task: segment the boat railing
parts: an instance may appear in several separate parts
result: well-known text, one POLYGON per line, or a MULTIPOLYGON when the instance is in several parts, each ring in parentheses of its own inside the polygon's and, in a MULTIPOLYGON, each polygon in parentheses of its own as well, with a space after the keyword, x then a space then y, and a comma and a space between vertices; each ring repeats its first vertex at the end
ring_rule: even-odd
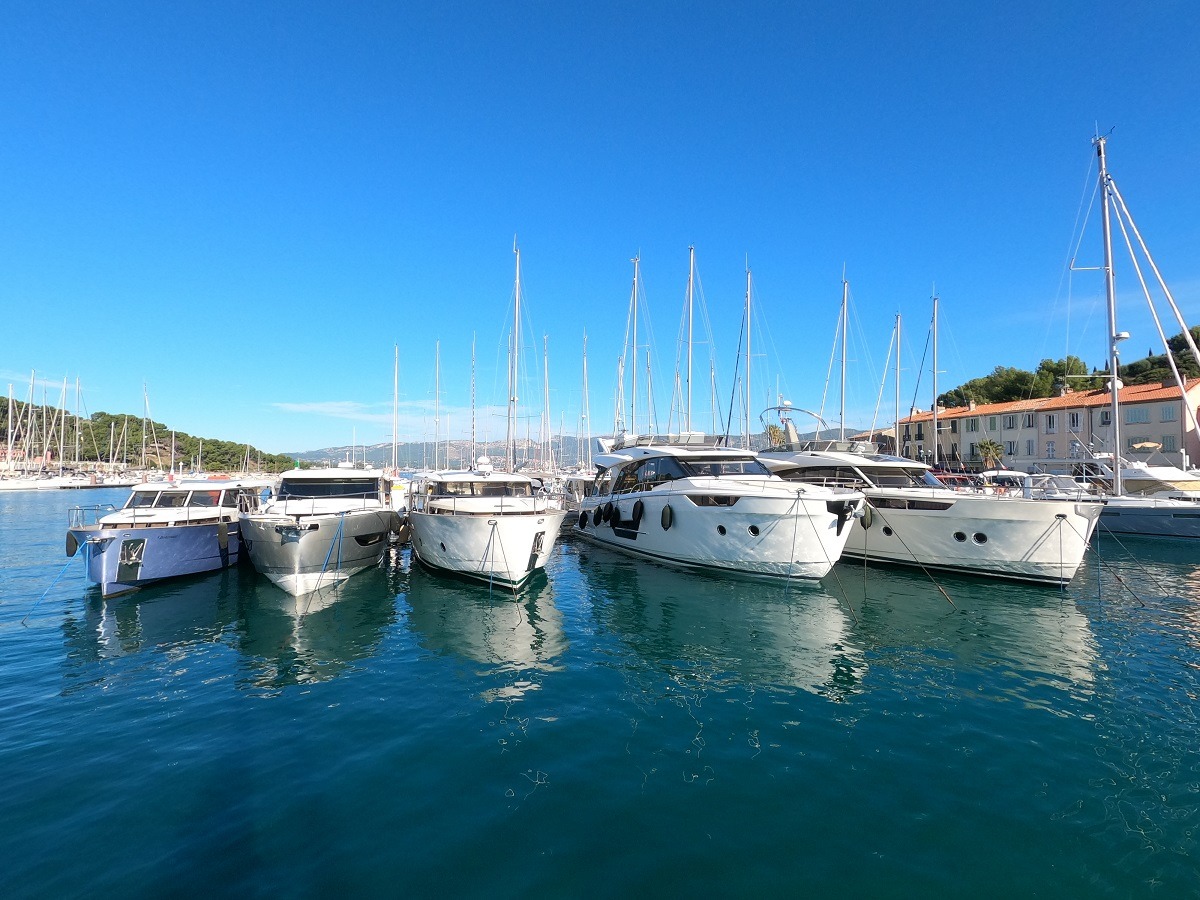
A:
POLYGON ((115 507, 110 504, 97 505, 73 506, 68 511, 68 528, 77 528, 97 524, 100 518, 111 513, 115 512, 115 507))
POLYGON ((540 493, 534 495, 481 497, 456 494, 435 494, 429 495, 417 494, 414 498, 413 511, 424 512, 448 515, 509 515, 534 513, 538 514, 547 512, 556 507, 548 494, 540 493))

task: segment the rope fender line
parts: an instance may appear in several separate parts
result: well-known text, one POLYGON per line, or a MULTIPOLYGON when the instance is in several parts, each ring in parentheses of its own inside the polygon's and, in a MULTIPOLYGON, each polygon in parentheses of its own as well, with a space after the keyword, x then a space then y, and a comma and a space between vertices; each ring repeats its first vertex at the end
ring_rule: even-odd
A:
MULTIPOLYGON (((68 560, 58 574, 47 588, 35 602, 19 623, 24 627, 28 627, 27 621, 42 601, 56 585, 63 575, 74 561, 74 558, 68 560)), ((88 558, 85 553, 84 559, 88 558)))

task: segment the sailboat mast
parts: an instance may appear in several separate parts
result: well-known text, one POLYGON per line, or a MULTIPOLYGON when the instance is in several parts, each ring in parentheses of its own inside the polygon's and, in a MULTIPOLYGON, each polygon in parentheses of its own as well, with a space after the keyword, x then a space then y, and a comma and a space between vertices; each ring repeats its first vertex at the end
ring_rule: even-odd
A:
POLYGON ((80 463, 81 443, 80 420, 80 379, 77 377, 75 385, 75 409, 74 432, 74 462, 77 467, 80 463))
POLYGON ((752 400, 751 383, 751 292, 752 282, 751 271, 747 258, 745 309, 746 334, 745 351, 746 356, 744 396, 744 431, 745 449, 751 449, 751 404, 752 400))
POLYGON ((476 347, 475 334, 473 333, 472 340, 471 363, 471 383, 470 387, 471 401, 471 454, 467 469, 475 466, 477 456, 476 437, 476 347))
POLYGON ((689 246, 689 273, 687 291, 687 397, 685 431, 692 431, 692 353, 693 331, 693 312, 695 259, 694 246, 689 246))
POLYGON ((848 298, 848 283, 843 274, 843 291, 841 309, 841 356, 840 389, 840 410, 839 441, 845 441, 846 401, 846 368, 847 346, 848 298))
POLYGON ((630 429, 633 436, 638 434, 636 413, 637 399, 637 381, 638 363, 637 340, 638 299, 640 264, 640 254, 633 257, 634 271, 631 301, 632 319, 632 338, 633 342, 632 353, 633 364, 632 368, 631 421, 630 429))
POLYGON ((544 409, 543 416, 545 424, 545 448, 543 466, 548 464, 550 473, 556 472, 554 459, 551 430, 549 378, 548 373, 548 335, 544 335, 543 375, 544 389, 544 409))
POLYGON ((901 367, 900 358, 901 336, 901 315, 897 312, 895 330, 896 352, 895 375, 895 399, 895 410, 894 443, 893 451, 895 455, 900 456, 900 426, 901 394, 900 381, 901 367))
POLYGON ((507 470, 514 473, 516 469, 516 415, 520 322, 520 251, 514 240, 515 268, 514 309, 512 335, 510 340, 509 383, 509 392, 506 459, 507 470))
POLYGON ((393 417, 392 466, 392 474, 395 475, 398 470, 398 344, 394 344, 394 373, 393 396, 393 417))
POLYGON ((938 467, 939 463, 938 408, 937 376, 938 372, 938 305, 939 299, 935 291, 933 299, 932 338, 932 387, 933 391, 932 418, 933 462, 934 469, 938 467))
POLYGON ((5 462, 7 471, 12 471, 13 467, 12 455, 13 453, 13 384, 9 382, 8 387, 7 417, 6 418, 7 429, 6 452, 5 462))
POLYGON ((433 467, 436 471, 439 467, 440 415, 440 340, 435 343, 435 405, 433 447, 433 467))
POLYGON ((582 360, 583 392, 582 400, 583 404, 583 438, 586 449, 586 471, 591 471, 592 463, 590 436, 590 404, 588 390, 587 345, 587 335, 585 330, 583 337, 583 356, 582 360))
POLYGON ((1118 497, 1123 491, 1120 456, 1121 450, 1121 431, 1119 411, 1119 343, 1128 336, 1117 332, 1115 277, 1111 236, 1110 199, 1112 189, 1111 178, 1106 169, 1105 137, 1096 137, 1096 143, 1100 185, 1105 282, 1108 324, 1110 337, 1109 356, 1111 403, 1111 416, 1113 491, 1118 497))

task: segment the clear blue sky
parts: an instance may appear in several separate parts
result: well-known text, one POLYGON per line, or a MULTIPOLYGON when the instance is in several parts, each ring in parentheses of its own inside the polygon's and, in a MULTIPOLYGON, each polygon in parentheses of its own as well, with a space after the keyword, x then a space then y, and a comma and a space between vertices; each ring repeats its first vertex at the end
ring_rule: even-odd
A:
MULTIPOLYGON (((440 341, 443 429, 459 435, 469 427, 471 342, 476 340, 480 432, 502 435, 504 424, 484 407, 505 405, 505 350, 513 284, 513 235, 522 247, 528 405, 540 412, 542 337, 549 339, 552 420, 578 428, 583 331, 587 332, 593 431, 609 430, 635 256, 639 252, 655 352, 658 419, 666 421, 690 247, 695 245, 703 299, 715 338, 696 349, 696 408, 707 410, 709 357, 728 403, 749 257, 755 280, 755 395, 816 409, 824 392, 845 266, 854 306, 848 420, 868 423, 896 312, 905 315, 904 403, 911 402, 935 285, 942 302, 942 388, 1011 364, 1027 368, 1070 351, 1100 366, 1105 345, 1099 276, 1064 276, 1078 214, 1094 175, 1090 136, 1113 128, 1109 165, 1190 321, 1200 322, 1200 182, 1200 5, 1193 2, 441 3, 9 2, 0 11, 0 379, 23 400, 32 368, 53 402, 64 379, 81 381, 86 410, 140 413, 145 382, 154 418, 192 434, 245 441, 275 452, 390 440, 393 344, 399 344, 403 439, 432 434, 435 342, 440 341)), ((1135 358, 1158 344, 1139 303, 1121 312, 1135 358)), ((1079 263, 1097 264, 1100 238, 1090 230, 1079 263)), ((927 373, 917 402, 929 404, 927 373)), ((890 383, 882 420, 892 416, 890 383)))

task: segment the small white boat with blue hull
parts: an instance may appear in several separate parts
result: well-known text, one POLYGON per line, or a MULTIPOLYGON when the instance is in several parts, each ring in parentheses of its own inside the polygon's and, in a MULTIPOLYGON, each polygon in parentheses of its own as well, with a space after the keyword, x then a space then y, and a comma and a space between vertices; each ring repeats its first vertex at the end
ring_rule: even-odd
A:
POLYGON ((145 483, 134 486, 127 502, 120 510, 95 506, 77 506, 70 509, 66 545, 67 556, 72 557, 83 547, 89 581, 99 585, 104 598, 126 593, 163 579, 214 571, 237 564, 241 550, 238 512, 257 509, 262 497, 271 492, 271 482, 265 480, 199 481, 145 483))

